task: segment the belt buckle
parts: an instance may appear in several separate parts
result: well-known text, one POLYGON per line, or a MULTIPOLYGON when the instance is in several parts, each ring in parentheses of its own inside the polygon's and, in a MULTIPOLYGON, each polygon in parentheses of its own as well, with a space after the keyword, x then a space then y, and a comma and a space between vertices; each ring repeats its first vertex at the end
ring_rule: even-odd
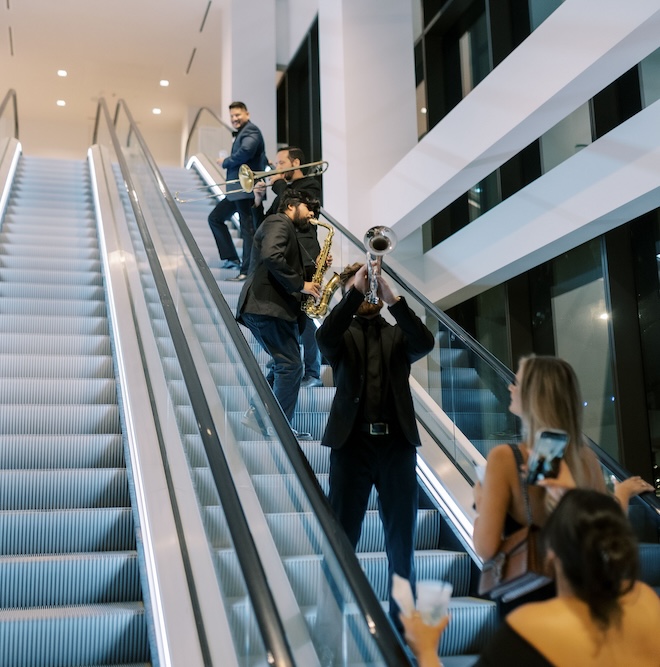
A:
POLYGON ((387 435, 389 434, 389 427, 387 423, 369 423, 369 434, 374 436, 387 435))

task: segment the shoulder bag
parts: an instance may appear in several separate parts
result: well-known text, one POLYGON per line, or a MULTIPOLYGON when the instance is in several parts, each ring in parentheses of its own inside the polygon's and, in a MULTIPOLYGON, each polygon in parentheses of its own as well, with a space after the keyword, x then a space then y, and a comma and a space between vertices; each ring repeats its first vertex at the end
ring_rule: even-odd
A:
POLYGON ((485 562, 481 574, 479 585, 479 595, 488 595, 493 599, 501 598, 504 603, 516 599, 549 583, 553 579, 547 575, 541 550, 539 536, 540 528, 532 524, 532 518, 527 485, 522 475, 522 456, 517 445, 510 444, 515 457, 525 505, 527 525, 521 528, 503 539, 498 552, 493 558, 485 562))

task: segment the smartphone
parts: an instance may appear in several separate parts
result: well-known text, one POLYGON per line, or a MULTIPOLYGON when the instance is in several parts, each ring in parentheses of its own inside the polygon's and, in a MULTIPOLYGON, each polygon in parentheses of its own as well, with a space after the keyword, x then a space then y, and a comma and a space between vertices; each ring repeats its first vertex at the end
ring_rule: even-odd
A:
POLYGON ((533 447, 528 460, 528 469, 527 484, 534 484, 540 480, 558 477, 559 466, 569 439, 568 433, 557 429, 541 429, 536 434, 533 447))

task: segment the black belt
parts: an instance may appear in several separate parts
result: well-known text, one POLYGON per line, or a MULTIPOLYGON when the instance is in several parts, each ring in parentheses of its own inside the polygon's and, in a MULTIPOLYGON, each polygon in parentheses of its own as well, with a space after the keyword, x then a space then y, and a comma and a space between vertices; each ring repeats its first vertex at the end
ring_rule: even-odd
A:
POLYGON ((359 425, 359 430, 362 432, 370 434, 368 435, 377 436, 388 435, 390 431, 388 423, 379 422, 374 423, 363 423, 359 425))

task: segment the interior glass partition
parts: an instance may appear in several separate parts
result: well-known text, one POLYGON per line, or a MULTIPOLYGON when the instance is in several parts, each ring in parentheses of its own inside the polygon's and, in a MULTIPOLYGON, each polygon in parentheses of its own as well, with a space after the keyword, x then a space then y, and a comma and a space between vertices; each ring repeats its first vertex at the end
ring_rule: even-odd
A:
POLYGON ((185 150, 185 163, 193 155, 203 151, 211 160, 223 159, 230 154, 233 141, 233 128, 220 119, 215 113, 206 107, 202 107, 198 112, 191 126, 185 150))

